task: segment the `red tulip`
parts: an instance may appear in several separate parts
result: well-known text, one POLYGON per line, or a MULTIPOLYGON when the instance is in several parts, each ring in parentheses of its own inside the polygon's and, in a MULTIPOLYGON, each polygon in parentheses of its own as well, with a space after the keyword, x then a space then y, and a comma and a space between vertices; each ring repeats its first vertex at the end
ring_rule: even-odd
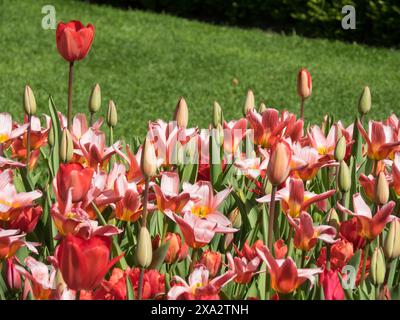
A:
POLYGON ((67 195, 70 188, 72 188, 72 201, 77 202, 81 201, 89 190, 94 172, 94 169, 90 168, 83 168, 82 164, 76 163, 71 163, 67 164, 61 164, 58 172, 56 178, 58 193, 62 200, 66 200, 67 195))
POLYGON ((344 300, 345 296, 344 291, 341 285, 339 277, 337 271, 329 270, 324 270, 324 271, 321 275, 320 281, 322 285, 324 292, 325 300, 344 300))
POLYGON ((80 21, 73 20, 65 24, 65 23, 60 22, 57 27, 56 36, 56 40, 57 48, 61 56, 67 61, 72 62, 83 59, 86 56, 90 49, 93 41, 94 35, 94 28, 92 24, 88 24, 85 28, 80 21))
POLYGON ((101 236, 95 236, 87 240, 82 239, 73 235, 69 234, 62 241, 56 249, 56 257, 58 261, 58 265, 64 280, 70 290, 90 290, 99 285, 108 271, 122 256, 117 257, 110 261, 111 240, 107 237, 101 236))
POLYGON ((24 231, 22 232, 30 233, 34 230, 40 217, 42 213, 42 207, 38 206, 35 207, 25 208, 13 210, 10 216, 9 227, 12 229, 18 229, 24 231))

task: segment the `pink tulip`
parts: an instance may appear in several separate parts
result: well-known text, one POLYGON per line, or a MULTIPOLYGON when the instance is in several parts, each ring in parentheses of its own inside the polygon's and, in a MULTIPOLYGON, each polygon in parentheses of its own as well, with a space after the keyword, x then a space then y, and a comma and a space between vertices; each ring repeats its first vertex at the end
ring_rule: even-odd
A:
POLYGON ((183 217, 177 215, 167 210, 166 215, 177 223, 181 230, 186 244, 192 248, 199 248, 203 247, 209 243, 213 238, 216 233, 233 233, 239 230, 233 228, 222 226, 204 219, 200 218, 197 216, 188 212, 184 213, 183 217))
POLYGON ((24 134, 29 125, 28 123, 25 124, 21 126, 14 127, 12 120, 12 116, 10 114, 6 113, 0 113, 0 145, 7 143, 8 143, 12 140, 17 138, 24 134))
POLYGON ((183 183, 183 192, 191 195, 191 198, 196 200, 190 200, 182 210, 183 212, 190 211, 194 215, 198 217, 225 227, 231 224, 230 220, 220 212, 219 213, 218 208, 222 203, 228 196, 232 189, 226 189, 221 191, 214 196, 213 188, 210 182, 206 181, 200 181, 192 185, 188 183, 183 183))
POLYGON ((260 114, 252 108, 247 114, 247 120, 249 121, 250 127, 253 131, 254 137, 254 143, 259 145, 265 148, 269 148, 275 144, 280 138, 285 127, 287 123, 279 116, 279 111, 275 109, 269 108, 264 111, 260 114))
POLYGON ((193 270, 189 277, 189 281, 187 282, 179 276, 175 276, 174 279, 176 283, 169 291, 167 296, 168 300, 220 300, 219 291, 234 278, 235 275, 231 270, 224 274, 209 281, 209 272, 204 265, 200 265, 193 270))
POLYGON ((398 137, 394 133, 392 127, 385 125, 381 122, 375 121, 369 121, 368 126, 368 134, 365 130, 360 121, 358 121, 357 126, 361 134, 366 142, 368 146, 367 154, 370 159, 377 160, 381 160, 386 159, 391 152, 398 146, 400 145, 400 141, 398 137))
POLYGON ((386 224, 392 221, 396 217, 391 215, 392 212, 395 206, 395 201, 390 201, 384 205, 372 216, 371 210, 362 198, 360 194, 358 193, 353 195, 353 202, 354 212, 351 211, 343 206, 339 202, 337 205, 339 210, 347 214, 355 216, 357 219, 357 231, 358 235, 367 240, 374 240, 383 230, 386 224))
POLYGON ((223 145, 225 152, 231 154, 235 154, 240 143, 241 143, 247 132, 247 120, 244 118, 237 121, 232 121, 228 122, 224 121, 223 126, 224 137, 224 141, 223 145))
POLYGON ((249 283, 257 272, 260 264, 262 260, 257 256, 250 260, 249 260, 244 257, 234 257, 228 252, 226 256, 228 260, 230 271, 234 272, 235 276, 234 280, 236 283, 245 284, 249 283))
MULTIPOLYGON (((276 200, 280 200, 282 205, 282 210, 287 214, 294 218, 298 217, 301 212, 307 210, 311 204, 316 203, 320 201, 328 198, 335 194, 336 190, 330 190, 321 194, 317 194, 304 190, 304 184, 302 180, 296 179, 290 179, 288 186, 277 191, 276 196, 276 200)), ((270 194, 256 200, 259 202, 264 203, 266 202, 269 203, 271 200, 271 196, 270 194)))
POLYGON ((313 222, 311 215, 306 212, 302 212, 298 220, 297 218, 293 219, 289 214, 287 217, 290 224, 294 229, 294 246, 298 249, 305 251, 311 250, 316 244, 317 240, 321 240, 329 244, 332 244, 336 242, 335 238, 336 236, 336 229, 330 226, 322 225, 314 227, 313 222))
POLYGON ((319 126, 314 125, 308 130, 307 135, 311 147, 315 148, 318 152, 319 155, 329 155, 332 159, 333 155, 335 149, 337 136, 337 132, 338 130, 336 125, 332 125, 326 138, 324 134, 319 126))
POLYGON ((315 275, 321 273, 322 269, 318 268, 312 269, 298 269, 290 256, 284 260, 276 260, 271 254, 268 248, 264 246, 260 249, 256 249, 260 257, 267 265, 270 275, 271 286, 275 291, 279 293, 286 294, 290 293, 294 291, 307 280, 311 281, 311 285, 313 285, 315 281, 315 275))
POLYGON ((13 257, 16 253, 21 247, 27 247, 31 252, 38 253, 35 247, 40 244, 36 243, 30 242, 23 240, 26 234, 24 233, 20 233, 20 230, 11 229, 5 230, 0 228, 0 261, 13 257))
POLYGON ((188 192, 183 192, 179 193, 179 175, 175 172, 163 172, 161 175, 161 187, 154 183, 153 182, 152 186, 156 195, 157 206, 160 211, 164 211, 169 210, 176 213, 180 213, 189 200, 190 200, 191 196, 188 192))

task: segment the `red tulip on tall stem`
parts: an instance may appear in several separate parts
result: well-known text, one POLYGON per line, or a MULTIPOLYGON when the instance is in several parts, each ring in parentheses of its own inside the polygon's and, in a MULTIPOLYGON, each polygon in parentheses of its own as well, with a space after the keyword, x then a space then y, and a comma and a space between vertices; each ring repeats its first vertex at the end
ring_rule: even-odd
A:
POLYGON ((66 23, 59 22, 56 33, 56 38, 57 48, 60 54, 65 60, 69 62, 69 71, 68 94, 68 111, 67 115, 68 123, 68 129, 72 130, 72 90, 74 70, 74 62, 81 60, 86 56, 90 49, 94 38, 94 28, 92 24, 88 24, 86 27, 79 21, 74 20, 66 23))

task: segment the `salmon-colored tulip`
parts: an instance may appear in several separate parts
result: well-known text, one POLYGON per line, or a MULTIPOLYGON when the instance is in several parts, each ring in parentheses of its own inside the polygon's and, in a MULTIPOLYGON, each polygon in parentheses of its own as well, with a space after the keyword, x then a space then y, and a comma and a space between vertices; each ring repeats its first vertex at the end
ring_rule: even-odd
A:
POLYGON ((315 280, 315 275, 321 273, 322 269, 318 268, 312 269, 297 269, 295 264, 291 257, 289 257, 284 260, 277 260, 273 257, 268 248, 265 246, 260 249, 256 249, 260 257, 267 265, 268 269, 270 273, 271 285, 272 289, 279 293, 286 294, 290 293, 294 291, 307 280, 309 280, 313 286, 315 280))
POLYGON ((250 282, 253 278, 253 276, 257 273, 261 260, 257 255, 251 260, 249 260, 244 257, 234 257, 229 253, 227 253, 227 257, 229 265, 230 270, 234 272, 235 274, 234 282, 242 284, 246 284, 250 282))
POLYGON ((37 243, 30 242, 23 240, 26 234, 24 233, 20 233, 20 230, 11 229, 5 230, 0 228, 0 261, 13 257, 20 248, 26 246, 31 252, 37 253, 35 246, 40 245, 37 243))
POLYGON ((386 224, 393 220, 395 218, 391 214, 395 206, 395 202, 391 201, 384 205, 373 215, 372 214, 371 210, 362 198, 360 194, 358 193, 353 195, 353 202, 354 212, 351 211, 343 206, 339 203, 337 204, 339 209, 344 213, 355 216, 357 219, 357 231, 358 235, 367 240, 372 240, 376 238, 383 230, 386 224))
POLYGON ((211 278, 214 278, 217 274, 221 268, 222 262, 221 253, 219 252, 215 252, 210 250, 206 250, 202 255, 200 259, 199 263, 204 265, 206 267, 209 272, 211 278))
POLYGON ((223 125, 223 129, 224 137, 223 145, 225 152, 230 154, 234 154, 245 136, 247 132, 247 120, 244 118, 237 121, 232 121, 228 122, 224 121, 223 125))
POLYGON ((304 211, 300 214, 299 219, 293 219, 289 214, 287 217, 290 224, 295 230, 294 237, 294 246, 299 249, 305 251, 309 251, 315 246, 318 239, 330 244, 334 243, 336 241, 334 239, 336 235, 336 229, 330 226, 322 225, 314 227, 313 222, 311 215, 304 211))
POLYGON ((370 159, 375 160, 381 160, 386 159, 389 155, 396 147, 400 145, 399 137, 395 137, 392 127, 384 125, 382 122, 374 121, 369 121, 368 126, 368 134, 362 125, 360 121, 357 121, 357 126, 360 132, 368 146, 367 155, 370 159))
POLYGON ((67 61, 72 62, 83 59, 86 56, 90 49, 93 41, 94 35, 94 28, 92 24, 88 24, 86 27, 79 21, 74 20, 67 23, 60 22, 57 27, 56 34, 56 40, 57 48, 61 56, 67 61))
POLYGON ((308 98, 311 94, 312 90, 312 79, 310 74, 308 70, 304 68, 301 68, 298 73, 297 78, 297 92, 299 96, 303 99, 304 99, 308 98))
POLYGON ((285 141, 281 141, 277 143, 272 149, 267 171, 268 180, 272 184, 276 186, 284 182, 287 178, 290 172, 290 165, 292 154, 290 147, 285 141))
MULTIPOLYGON (((275 199, 279 201, 280 199, 282 206, 282 210, 287 214, 294 218, 298 217, 302 211, 306 211, 311 204, 319 202, 332 196, 337 191, 333 190, 330 190, 321 194, 317 194, 304 190, 304 181, 297 179, 290 179, 288 186, 277 191, 275 199)), ((262 203, 267 202, 268 204, 271 200, 271 195, 267 195, 263 197, 256 200, 262 203)))
MULTIPOLYGON (((187 244, 182 242, 181 236, 177 233, 173 233, 167 232, 163 244, 169 243, 169 245, 164 260, 165 263, 170 264, 184 260, 188 255, 188 248, 187 244)), ((161 245, 161 240, 158 234, 153 241, 153 252, 161 245)))

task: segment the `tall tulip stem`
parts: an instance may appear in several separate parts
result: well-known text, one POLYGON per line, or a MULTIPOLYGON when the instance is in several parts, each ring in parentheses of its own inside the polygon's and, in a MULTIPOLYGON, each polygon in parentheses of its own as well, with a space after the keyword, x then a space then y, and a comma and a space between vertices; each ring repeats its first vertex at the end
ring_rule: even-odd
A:
POLYGON ((147 208, 148 204, 148 197, 149 185, 150 181, 149 178, 146 178, 145 181, 145 188, 143 194, 143 211, 141 225, 143 227, 147 227, 147 220, 148 212, 147 208))
POLYGON ((363 262, 362 269, 360 282, 360 286, 362 287, 365 281, 365 276, 367 261, 369 249, 369 243, 368 243, 365 245, 364 252, 363 262))
POLYGON ((304 119, 304 105, 305 99, 301 98, 300 111, 300 119, 304 119))
POLYGON ((27 148, 26 161, 26 168, 28 173, 30 171, 29 167, 31 151, 31 122, 32 118, 30 114, 28 114, 28 125, 29 123, 27 130, 27 137, 26 144, 27 142, 26 150, 27 148))
POLYGON ((139 279, 138 292, 138 300, 142 300, 143 286, 143 280, 144 276, 145 268, 141 268, 139 279))
POLYGON ((268 234, 268 247, 272 252, 273 240, 273 233, 275 218, 275 201, 277 186, 273 185, 271 194, 271 198, 269 210, 269 215, 268 234))
POLYGON ((69 69, 69 73, 68 92, 68 105, 67 122, 68 128, 71 132, 72 128, 72 89, 73 85, 74 67, 74 62, 70 62, 69 69))

